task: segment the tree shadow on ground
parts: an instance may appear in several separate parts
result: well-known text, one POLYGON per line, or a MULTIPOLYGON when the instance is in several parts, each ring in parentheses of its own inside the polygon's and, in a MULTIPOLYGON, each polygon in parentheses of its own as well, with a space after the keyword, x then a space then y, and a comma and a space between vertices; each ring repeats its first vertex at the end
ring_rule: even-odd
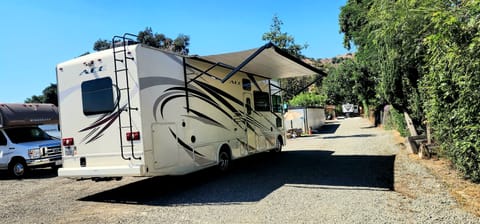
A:
POLYGON ((126 203, 161 206, 211 204, 232 204, 248 202, 258 202, 279 188, 285 185, 294 185, 294 187, 349 189, 376 190, 393 190, 394 176, 394 165, 395 155, 383 156, 353 155, 332 155, 333 151, 315 150, 301 150, 297 151, 286 151, 276 155, 272 153, 263 153, 236 161, 235 165, 228 174, 222 175, 210 169, 182 176, 154 177, 78 199, 82 201, 88 201, 118 203, 126 203))
POLYGON ((326 123, 320 127, 320 129, 314 131, 313 133, 316 134, 334 134, 340 125, 341 124, 335 123, 326 123))

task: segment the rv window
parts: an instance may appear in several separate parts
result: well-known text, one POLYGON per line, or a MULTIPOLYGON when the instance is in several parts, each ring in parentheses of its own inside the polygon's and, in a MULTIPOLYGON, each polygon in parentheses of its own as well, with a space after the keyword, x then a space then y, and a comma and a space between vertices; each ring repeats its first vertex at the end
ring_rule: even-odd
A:
POLYGON ((270 108, 269 95, 267 92, 263 92, 255 91, 254 94, 254 102, 255 110, 258 111, 270 111, 270 108))
POLYGON ((83 114, 87 115, 91 115, 108 113, 114 111, 114 102, 113 93, 112 82, 111 78, 107 77, 83 82, 81 85, 82 93, 83 114))
POLYGON ((251 89, 251 83, 249 79, 242 79, 242 84, 243 90, 250 91, 251 89))
POLYGON ((272 95, 272 108, 273 112, 280 113, 282 112, 282 107, 281 96, 277 95, 272 95))

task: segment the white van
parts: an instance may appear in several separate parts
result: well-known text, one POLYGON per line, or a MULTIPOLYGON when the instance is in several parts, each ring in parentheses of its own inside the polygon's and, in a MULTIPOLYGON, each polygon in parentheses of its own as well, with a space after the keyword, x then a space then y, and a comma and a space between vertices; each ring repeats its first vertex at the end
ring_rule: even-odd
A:
POLYGON ((47 167, 57 168, 62 165, 61 148, 59 139, 49 135, 37 126, 43 124, 58 123, 58 110, 56 106, 52 104, 0 104, 0 170, 8 170, 11 175, 18 178, 24 177, 28 172, 30 168, 47 167))

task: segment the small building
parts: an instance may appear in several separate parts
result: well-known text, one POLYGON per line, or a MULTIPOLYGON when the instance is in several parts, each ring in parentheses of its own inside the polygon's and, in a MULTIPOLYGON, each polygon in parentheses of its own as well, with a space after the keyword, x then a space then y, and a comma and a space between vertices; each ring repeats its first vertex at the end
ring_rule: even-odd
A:
POLYGON ((325 122, 325 109, 322 107, 313 107, 293 107, 289 108, 285 115, 284 123, 286 131, 295 130, 301 130, 301 132, 306 134, 313 133, 317 133, 320 128, 325 122))

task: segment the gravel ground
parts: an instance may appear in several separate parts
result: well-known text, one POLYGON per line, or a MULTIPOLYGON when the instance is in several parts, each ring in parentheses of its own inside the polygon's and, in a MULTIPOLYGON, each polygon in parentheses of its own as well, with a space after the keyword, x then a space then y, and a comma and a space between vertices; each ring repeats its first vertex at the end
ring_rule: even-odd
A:
POLYGON ((22 180, 13 180, 4 177, 5 173, 0 173, 0 223, 180 223, 480 223, 480 218, 463 211, 449 194, 445 186, 422 166, 409 160, 406 153, 395 140, 391 132, 372 127, 367 121, 360 118, 352 118, 328 123, 321 134, 289 140, 281 155, 264 153, 236 161, 230 173, 222 176, 211 169, 180 177, 126 178, 120 181, 101 182, 79 181, 57 177, 48 169, 36 170, 32 177, 22 180))

